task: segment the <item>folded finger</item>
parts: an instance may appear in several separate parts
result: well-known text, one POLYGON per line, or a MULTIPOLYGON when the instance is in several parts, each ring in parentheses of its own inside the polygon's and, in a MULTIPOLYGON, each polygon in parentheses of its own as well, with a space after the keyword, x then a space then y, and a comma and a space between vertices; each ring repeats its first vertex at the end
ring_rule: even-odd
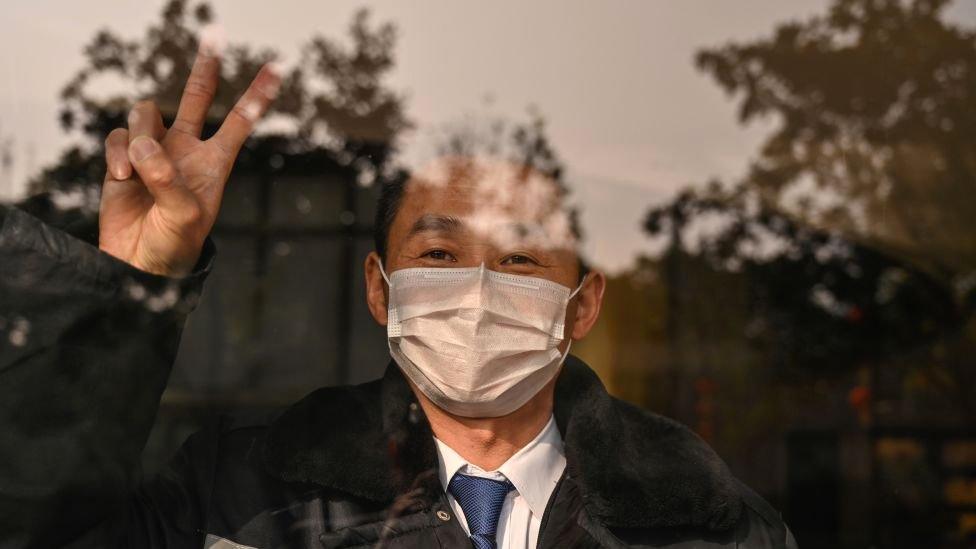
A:
POLYGON ((265 64, 236 104, 212 139, 221 148, 235 155, 253 130, 255 124, 264 114, 278 93, 281 80, 277 70, 269 64, 265 64))
POLYGON ((124 180, 130 177, 132 172, 132 168, 128 156, 129 134, 128 130, 124 128, 115 128, 108 136, 105 141, 105 154, 107 171, 112 178, 119 180, 124 180))
POLYGON ((146 136, 141 136, 131 140, 128 151, 130 162, 158 206, 173 216, 196 211, 197 204, 191 193, 179 180, 177 176, 177 170, 161 145, 155 140, 146 136))

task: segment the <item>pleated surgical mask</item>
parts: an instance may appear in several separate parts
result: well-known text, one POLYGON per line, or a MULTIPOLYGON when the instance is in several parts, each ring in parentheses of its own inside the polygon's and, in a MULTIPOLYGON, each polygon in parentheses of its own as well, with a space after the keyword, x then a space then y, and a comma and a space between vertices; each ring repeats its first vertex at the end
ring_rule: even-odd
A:
POLYGON ((389 287, 387 336, 391 355, 404 373, 431 401, 448 412, 464 417, 498 417, 515 411, 531 399, 555 376, 569 352, 561 353, 558 346, 564 338, 566 312, 569 301, 583 285, 574 290, 548 280, 487 270, 483 265, 471 268, 409 268, 395 271, 388 277, 381 264, 381 272, 389 287))

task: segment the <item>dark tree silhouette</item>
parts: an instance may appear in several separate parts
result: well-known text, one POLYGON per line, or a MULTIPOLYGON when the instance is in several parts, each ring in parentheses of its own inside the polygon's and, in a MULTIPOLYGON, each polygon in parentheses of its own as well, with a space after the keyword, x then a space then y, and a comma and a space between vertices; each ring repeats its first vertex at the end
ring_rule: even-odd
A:
MULTIPOLYGON (((560 200, 566 200, 570 192, 564 180, 565 164, 552 143, 547 131, 547 120, 535 106, 527 108, 526 119, 514 121, 502 116, 485 114, 481 115, 468 115, 445 125, 435 144, 435 151, 438 155, 453 156, 485 156, 507 160, 514 164, 527 167, 547 176, 557 183, 560 200)), ((572 232, 578 240, 583 238, 578 208, 567 208, 572 232)))
POLYGON ((976 89, 976 32, 946 23, 942 17, 947 0, 836 0, 826 16, 780 26, 770 39, 704 51, 697 56, 698 66, 739 99, 739 114, 741 122, 772 115, 780 124, 763 145, 746 179, 764 203, 813 226, 842 233, 845 237, 877 248, 936 277, 947 285, 976 273, 976 201, 970 199, 976 182, 976 111, 972 107, 976 89))
POLYGON ((747 271, 754 310, 749 332, 769 350, 782 371, 807 377, 829 375, 897 356, 928 372, 929 384, 971 418, 975 416, 972 330, 976 277, 976 147, 976 34, 943 21, 945 0, 836 0, 826 15, 779 26, 771 38, 702 51, 697 57, 698 66, 738 99, 741 122, 771 116, 777 124, 743 178, 732 184, 713 183, 685 190, 670 203, 649 212, 646 231, 671 239, 671 253, 699 255, 717 269, 747 271), (708 231, 694 247, 685 243, 689 230, 707 218, 722 220, 720 229, 708 231))
POLYGON ((530 167, 562 183, 565 166, 552 144, 546 130, 546 119, 537 108, 530 107, 527 112, 527 119, 520 121, 513 121, 501 116, 486 115, 480 116, 468 116, 446 125, 443 134, 435 145, 438 154, 464 156, 486 155, 501 158, 530 167))

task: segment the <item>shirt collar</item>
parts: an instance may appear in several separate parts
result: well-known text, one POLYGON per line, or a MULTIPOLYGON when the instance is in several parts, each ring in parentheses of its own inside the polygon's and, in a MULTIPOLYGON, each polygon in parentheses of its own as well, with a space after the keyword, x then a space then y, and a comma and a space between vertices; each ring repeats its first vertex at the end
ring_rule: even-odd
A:
POLYGON ((446 490, 451 479, 458 471, 483 476, 492 477, 496 473, 501 474, 513 484, 518 492, 525 500, 533 514, 541 518, 545 511, 548 501, 566 466, 563 441, 554 419, 550 417, 549 421, 536 437, 517 452, 495 471, 487 472, 468 462, 447 445, 435 437, 439 466, 439 473, 442 486, 446 490))

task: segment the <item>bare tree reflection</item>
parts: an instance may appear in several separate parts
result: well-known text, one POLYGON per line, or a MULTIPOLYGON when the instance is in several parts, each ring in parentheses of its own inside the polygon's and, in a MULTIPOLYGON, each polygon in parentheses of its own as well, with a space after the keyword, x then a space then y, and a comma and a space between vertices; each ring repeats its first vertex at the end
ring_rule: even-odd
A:
MULTIPOLYGON (((667 286, 672 369, 682 369, 702 355, 687 350, 687 334, 709 337, 694 293, 709 276, 741 281, 742 305, 710 312, 742 319, 736 331, 767 375, 698 367, 693 375, 719 378, 734 388, 736 376, 768 380, 790 403, 761 405, 769 415, 754 426, 788 425, 869 427, 875 444, 861 454, 872 466, 871 498, 841 512, 873 524, 872 542, 893 547, 935 543, 931 536, 963 508, 942 500, 940 483, 954 474, 938 465, 944 442, 973 435, 966 428, 976 423, 976 318, 976 202, 971 197, 976 179, 976 32, 944 21, 945 0, 836 0, 824 16, 778 26, 770 38, 705 50, 698 55, 696 64, 738 100, 740 122, 769 117, 777 123, 744 177, 731 183, 714 182, 685 190, 670 203, 653 209, 646 219, 645 230, 669 241, 670 249, 657 268, 667 286), (909 501, 896 495, 911 479, 892 475, 885 456, 917 455, 930 480, 925 498, 909 501), (899 453, 889 437, 894 429, 924 451, 899 453)), ((796 508, 790 521, 802 546, 805 536, 816 546, 837 546, 837 521, 804 521, 796 508)), ((795 439, 809 465, 811 452, 823 452, 835 475, 844 475, 829 460, 839 460, 836 434, 821 441, 795 439)), ((807 486, 838 507, 842 493, 823 482, 807 486)), ((942 540, 949 544, 973 535, 960 526, 942 540)), ((701 415, 701 402, 710 402, 697 387, 690 400, 699 404, 690 414, 701 415)))

